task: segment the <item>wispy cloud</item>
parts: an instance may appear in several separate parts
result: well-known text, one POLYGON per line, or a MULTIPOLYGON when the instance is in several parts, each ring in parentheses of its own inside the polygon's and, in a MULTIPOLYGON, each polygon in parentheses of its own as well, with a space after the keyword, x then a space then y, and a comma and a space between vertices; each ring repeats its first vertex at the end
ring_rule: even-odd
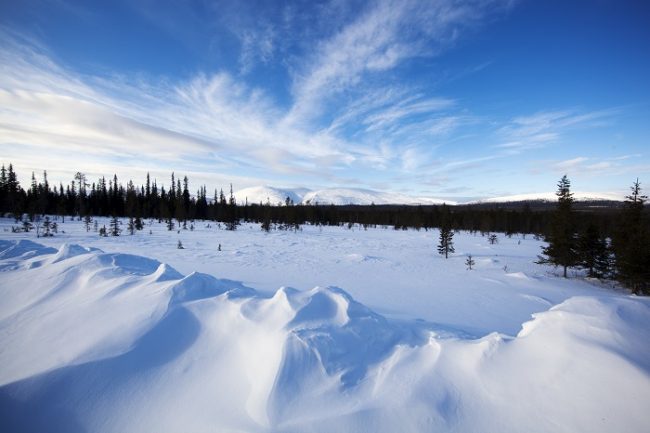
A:
POLYGON ((566 160, 549 162, 547 166, 557 173, 566 173, 574 175, 587 176, 591 177, 598 176, 608 176, 623 175, 631 173, 638 175, 650 173, 650 164, 639 162, 630 161, 631 158, 638 158, 643 156, 636 153, 636 155, 624 155, 613 157, 603 158, 580 156, 566 160))
POLYGON ((551 142, 559 140, 563 135, 572 130, 603 125, 605 121, 610 120, 617 112, 616 108, 589 112, 581 112, 577 110, 551 111, 544 111, 528 116, 515 117, 506 125, 500 128, 498 132, 503 139, 502 143, 494 147, 517 152, 527 149, 542 147, 551 142))
MULTIPOLYGON (((238 169, 244 166, 251 177, 299 176, 331 182, 351 177, 349 172, 370 169, 408 171, 431 162, 436 145, 430 138, 445 136, 464 122, 456 100, 424 93, 416 86, 398 86, 382 81, 361 83, 363 76, 389 70, 414 57, 434 55, 457 39, 460 31, 480 22, 495 6, 502 7, 509 2, 497 0, 477 3, 446 0, 428 3, 383 0, 366 4, 360 14, 350 14, 351 9, 332 3, 321 9, 324 14, 344 14, 332 33, 320 29, 307 54, 287 64, 292 95, 289 106, 279 104, 267 91, 248 84, 236 74, 249 72, 256 62, 265 62, 282 51, 282 36, 301 15, 286 8, 284 23, 235 26, 230 30, 240 39, 239 71, 200 73, 182 81, 169 81, 162 77, 85 75, 59 64, 46 46, 5 29, 0 30, 2 74, 0 78, 0 137, 3 143, 21 144, 53 154, 72 152, 89 163, 119 158, 126 164, 144 154, 155 155, 150 161, 160 168, 200 161, 211 166, 223 176, 238 174, 238 169), (337 111, 322 112, 330 96, 337 96, 337 111)), ((151 18, 174 34, 173 21, 151 18)), ((186 13, 195 21, 196 11, 186 13)), ((226 16, 233 17, 236 7, 226 16)))
POLYGON ((560 162, 554 164, 554 168, 558 169, 561 171, 570 171, 575 169, 584 165, 585 162, 590 159, 586 157, 578 157, 560 162))
POLYGON ((432 56, 451 45, 465 29, 480 22, 485 16, 508 7, 511 2, 505 1, 462 2, 452 1, 423 2, 414 0, 385 0, 371 3, 365 12, 331 38, 318 44, 314 53, 296 73, 293 88, 295 102, 286 119, 287 123, 299 123, 309 121, 321 114, 324 102, 360 84, 365 76, 392 69, 407 59, 420 56, 432 56))
POLYGON ((66 69, 54 62, 44 48, 25 41, 19 41, 5 33, 2 38, 5 43, 0 51, 3 72, 0 78, 0 130, 2 143, 25 143, 52 153, 74 152, 99 159, 112 155, 125 159, 151 153, 157 160, 180 161, 191 156, 213 160, 216 166, 234 172, 243 158, 259 170, 287 173, 294 166, 299 170, 311 169, 316 176, 318 168, 327 169, 351 161, 341 140, 332 135, 314 133, 296 128, 279 128, 278 124, 283 114, 263 92, 237 81, 227 73, 197 76, 187 81, 173 84, 149 80, 128 80, 123 77, 105 77, 85 76, 66 69))
POLYGON ((240 68, 240 72, 244 74, 250 72, 257 62, 267 63, 271 60, 276 49, 276 33, 272 25, 268 23, 255 30, 247 29, 240 33, 241 47, 241 53, 239 57, 240 68))

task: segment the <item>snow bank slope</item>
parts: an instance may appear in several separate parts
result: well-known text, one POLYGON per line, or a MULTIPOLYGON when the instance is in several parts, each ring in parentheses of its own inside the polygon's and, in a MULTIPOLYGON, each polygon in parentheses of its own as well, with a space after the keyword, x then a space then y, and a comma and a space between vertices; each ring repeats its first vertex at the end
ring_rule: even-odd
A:
POLYGON ((515 339, 494 333, 480 339, 468 339, 441 331, 423 322, 393 322, 373 312, 337 288, 317 288, 303 292, 283 287, 268 298, 236 283, 197 273, 184 277, 166 265, 141 257, 68 246, 55 250, 33 244, 0 243, 0 431, 63 431, 70 432, 177 431, 317 432, 472 431, 495 432, 540 431, 645 431, 647 426, 646 403, 650 397, 650 305, 646 299, 619 296, 574 297, 531 319, 515 339))

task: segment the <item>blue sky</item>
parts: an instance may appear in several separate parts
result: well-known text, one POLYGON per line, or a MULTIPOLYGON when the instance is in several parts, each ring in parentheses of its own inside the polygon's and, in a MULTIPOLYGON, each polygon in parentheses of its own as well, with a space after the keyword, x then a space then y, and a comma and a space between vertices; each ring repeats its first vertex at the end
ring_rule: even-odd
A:
POLYGON ((650 183, 650 54, 650 3, 642 1, 514 1, 510 0, 358 1, 147 1, 75 2, 63 0, 25 0, 0 3, 0 138, 3 162, 13 162, 26 183, 31 172, 47 169, 51 180, 69 182, 76 171, 85 171, 90 179, 115 173, 140 184, 148 171, 165 184, 171 171, 188 175, 194 187, 205 183, 210 188, 234 184, 236 189, 261 184, 289 187, 359 187, 453 199, 475 198, 551 191, 562 174, 568 174, 576 191, 625 192, 635 178, 650 183))

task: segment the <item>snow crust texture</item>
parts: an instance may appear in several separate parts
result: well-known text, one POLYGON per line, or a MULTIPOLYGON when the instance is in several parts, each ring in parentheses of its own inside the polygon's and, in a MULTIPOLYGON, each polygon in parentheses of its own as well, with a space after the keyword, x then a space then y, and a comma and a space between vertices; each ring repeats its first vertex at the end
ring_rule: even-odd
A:
POLYGON ((630 296, 574 296, 532 317, 515 337, 493 332, 478 339, 424 321, 388 319, 363 305, 339 287, 318 287, 305 291, 282 287, 269 296, 237 282, 195 272, 185 277, 168 265, 149 258, 65 244, 58 249, 23 240, 0 242, 0 431, 13 432, 354 432, 581 432, 647 432, 650 388, 650 306, 649 300, 630 296))

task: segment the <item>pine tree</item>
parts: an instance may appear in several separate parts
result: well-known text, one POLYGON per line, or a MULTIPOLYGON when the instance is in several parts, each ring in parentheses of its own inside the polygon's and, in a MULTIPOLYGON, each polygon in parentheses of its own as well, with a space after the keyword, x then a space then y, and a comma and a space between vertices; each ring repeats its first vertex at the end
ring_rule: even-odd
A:
POLYGON ((440 230, 439 243, 437 248, 439 254, 444 255, 447 259, 449 253, 454 253, 455 251, 453 244, 453 236, 454 234, 451 227, 451 215, 448 207, 444 203, 441 208, 440 230))
POLYGON ((239 220, 237 214, 237 208, 235 198, 233 192, 232 183, 230 186, 230 194, 227 206, 227 214, 225 223, 226 229, 232 231, 236 230, 239 224, 239 220))
POLYGON ((641 194, 640 184, 638 178, 631 188, 632 192, 626 199, 620 220, 620 226, 613 240, 617 277, 620 282, 637 294, 650 294, 650 229, 647 219, 644 214, 644 206, 647 196, 641 194))
POLYGON ((8 201, 8 189, 9 191, 7 171, 3 163, 0 172, 0 212, 4 213, 5 212, 10 210, 13 211, 13 209, 10 209, 8 201))
POLYGON ((135 219, 132 215, 129 219, 127 226, 127 229, 129 233, 129 235, 134 235, 136 228, 135 219))
POLYGON ((119 229, 120 222, 116 215, 111 218, 111 220, 109 225, 111 237, 112 236, 119 236, 121 231, 120 227, 119 229))
POLYGON ((91 225, 92 221, 92 217, 91 216, 87 214, 84 218, 84 224, 87 232, 91 231, 90 230, 91 225))
POLYGON ((50 216, 45 216, 43 223, 43 226, 44 232, 42 236, 45 237, 49 237, 53 236, 52 231, 51 233, 52 227, 52 223, 49 217, 50 216))
POLYGON ((587 270, 589 277, 596 278, 600 278, 604 277, 608 274, 609 262, 609 253, 606 240, 601 237, 597 226, 593 223, 588 225, 586 229, 578 235, 577 246, 578 262, 579 266, 587 270))
POLYGON ((447 259, 449 253, 454 253, 455 251, 453 244, 453 236, 454 234, 450 227, 446 226, 442 226, 440 230, 440 234, 438 248, 438 253, 445 256, 447 259))
POLYGON ((466 265, 468 270, 472 270, 472 268, 475 264, 475 262, 473 259, 471 254, 469 254, 465 262, 466 265))
POLYGON ((488 238, 489 243, 492 245, 497 244, 498 242, 498 238, 496 234, 490 234, 488 238))
POLYGON ((565 174, 558 183, 558 190, 556 194, 558 197, 558 204, 552 219, 550 231, 547 237, 548 246, 542 248, 542 252, 546 257, 538 256, 538 263, 547 263, 563 267, 563 276, 567 278, 567 269, 577 263, 576 242, 576 238, 574 230, 573 212, 572 210, 573 196, 570 190, 570 182, 565 174))

